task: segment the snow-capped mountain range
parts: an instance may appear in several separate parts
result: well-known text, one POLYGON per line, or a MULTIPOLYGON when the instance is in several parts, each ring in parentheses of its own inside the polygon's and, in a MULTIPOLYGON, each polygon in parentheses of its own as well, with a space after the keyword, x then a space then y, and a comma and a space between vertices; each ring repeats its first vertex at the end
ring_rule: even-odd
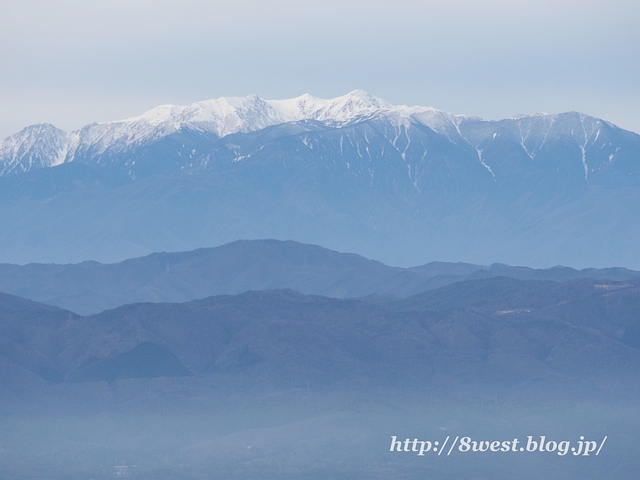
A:
POLYGON ((51 125, 32 125, 0 143, 0 262, 114 261, 159 251, 175 251, 220 245, 238 239, 290 239, 363 255, 392 264, 410 266, 433 260, 520 264, 541 267, 563 264, 576 267, 640 266, 636 237, 640 237, 640 136, 583 113, 536 114, 495 121, 446 113, 427 107, 395 106, 362 91, 327 100, 305 95, 287 100, 264 100, 256 96, 210 100, 185 106, 164 105, 127 120, 91 124, 67 134, 51 125))
MULTIPOLYGON (((318 122, 329 128, 343 128, 356 123, 368 120, 383 122, 395 130, 389 136, 394 147, 412 125, 427 127, 457 146, 474 151, 480 163, 495 177, 494 170, 483 157, 483 143, 498 136, 504 123, 508 123, 522 149, 532 160, 543 147, 549 136, 566 135, 574 140, 580 151, 582 167, 587 180, 590 171, 600 167, 599 162, 590 165, 585 151, 599 140, 603 128, 616 128, 609 123, 581 114, 574 114, 521 116, 499 122, 487 122, 478 118, 446 113, 430 107, 396 106, 358 89, 335 99, 320 99, 307 94, 287 100, 265 100, 255 95, 244 97, 226 97, 198 102, 189 106, 161 105, 139 116, 123 120, 91 124, 68 134, 49 124, 32 125, 0 142, 0 175, 25 172, 34 168, 51 167, 74 161, 102 164, 113 162, 113 157, 160 140, 181 131, 191 131, 207 136, 212 140, 238 133, 249 133, 284 124, 298 122, 318 122), (571 124, 567 125, 566 116, 573 116, 571 124), (110 160, 101 157, 106 154, 110 160)), ((602 144, 601 150, 607 148, 606 160, 613 161, 617 151, 602 144)), ((406 147, 397 148, 406 157, 406 147)), ((193 150, 189 156, 192 160, 197 152, 193 150)), ((407 137, 404 142, 411 143, 411 138, 407 137)), ((131 162, 125 162, 130 168, 131 162)))

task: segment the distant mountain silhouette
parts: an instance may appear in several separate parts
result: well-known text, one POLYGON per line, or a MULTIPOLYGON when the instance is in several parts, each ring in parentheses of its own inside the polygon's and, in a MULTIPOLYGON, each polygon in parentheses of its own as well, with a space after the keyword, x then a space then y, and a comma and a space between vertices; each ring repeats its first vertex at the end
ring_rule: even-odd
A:
POLYGON ((354 254, 343 254, 316 246, 272 240, 236 241, 216 248, 174 253, 159 253, 114 264, 84 263, 72 265, 49 265, 33 264, 22 266, 0 264, 0 290, 71 310, 81 314, 91 314, 129 303, 142 302, 182 302, 219 294, 234 294, 252 290, 288 288, 304 293, 338 297, 357 297, 375 294, 404 296, 440 287, 460 280, 488 278, 500 275, 515 278, 559 281, 585 277, 623 281, 640 273, 621 268, 577 270, 563 267, 541 270, 496 264, 487 267, 469 264, 436 262, 408 269, 387 266, 354 254))

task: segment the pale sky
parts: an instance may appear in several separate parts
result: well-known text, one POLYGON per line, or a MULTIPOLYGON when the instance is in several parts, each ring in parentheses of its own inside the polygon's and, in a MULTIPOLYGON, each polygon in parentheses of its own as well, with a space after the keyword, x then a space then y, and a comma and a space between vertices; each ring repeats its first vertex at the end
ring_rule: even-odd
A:
POLYGON ((366 1, 246 0, 232 1, 104 0, 30 0, 0 3, 0 139, 30 124, 47 122, 69 131, 94 121, 106 121, 134 116, 162 103, 185 104, 222 96, 243 96, 254 93, 266 99, 288 98, 307 93, 327 99, 360 88, 396 104, 432 106, 445 111, 495 119, 539 112, 580 111, 612 122, 622 127, 640 133, 640 3, 636 0, 606 1, 542 0, 534 1, 506 0, 366 1))

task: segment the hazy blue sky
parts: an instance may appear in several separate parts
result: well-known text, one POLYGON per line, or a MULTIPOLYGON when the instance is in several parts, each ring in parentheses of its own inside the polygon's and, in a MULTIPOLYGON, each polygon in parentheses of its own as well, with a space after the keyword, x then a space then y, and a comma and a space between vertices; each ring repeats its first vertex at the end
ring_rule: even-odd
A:
POLYGON ((338 96, 358 87, 396 104, 429 105, 447 111, 497 119, 523 113, 580 110, 640 133, 640 4, 637 0, 607 1, 542 0, 534 1, 504 0, 366 1, 244 0, 230 2, 204 1, 123 0, 103 1, 70 0, 46 1, 29 0, 19 2, 2 2, 0 9, 0 135, 1 139, 31 123, 49 122, 69 131, 92 121, 112 120, 132 116, 161 103, 186 104, 203 99, 255 93, 265 98, 288 98, 307 92, 320 97, 338 96))

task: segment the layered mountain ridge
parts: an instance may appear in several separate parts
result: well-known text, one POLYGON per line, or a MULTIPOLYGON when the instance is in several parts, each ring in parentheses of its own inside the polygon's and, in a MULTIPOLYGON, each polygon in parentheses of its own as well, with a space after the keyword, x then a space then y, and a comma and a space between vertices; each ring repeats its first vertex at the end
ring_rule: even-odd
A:
POLYGON ((401 297, 438 288, 453 283, 501 276, 522 280, 564 281, 581 278, 620 283, 639 276, 640 272, 620 268, 575 270, 561 267, 541 270, 497 264, 484 266, 470 264, 437 262, 406 269, 390 266, 352 254, 346 254, 291 241, 258 240, 254 241, 238 241, 218 247, 178 253, 159 253, 114 264, 91 262, 70 265, 32 264, 23 266, 0 264, 0 291, 70 310, 81 315, 94 314, 130 303, 143 302, 183 302, 221 294, 236 294, 252 290, 291 289, 302 293, 338 298, 369 297, 372 302, 379 296, 387 301, 389 296, 401 297))
POLYGON ((50 125, 31 126, 0 144, 0 220, 7 229, 0 233, 0 262, 74 263, 90 259, 109 263, 161 251, 183 251, 216 246, 240 239, 280 239, 311 243, 342 252, 352 252, 393 265, 413 266, 436 260, 484 264, 501 263, 546 267, 560 264, 579 268, 620 266, 640 269, 640 257, 632 239, 640 236, 640 136, 581 113, 537 114, 495 121, 444 113, 429 107, 395 106, 359 90, 327 101, 307 95, 287 100, 264 100, 256 96, 210 100, 185 107, 166 105, 126 120, 88 125, 68 134, 50 125))
POLYGON ((0 143, 0 263, 0 274, 0 478, 208 478, 213 470, 226 478, 470 478, 587 478, 636 478, 640 467, 636 459, 640 357, 640 250, 640 136, 584 114, 532 115, 497 121, 452 115, 424 107, 394 106, 360 91, 328 101, 307 96, 271 102, 255 96, 212 100, 185 107, 161 106, 133 119, 90 125, 69 134, 49 125, 31 126, 0 143), (478 440, 544 438, 553 442, 609 439, 597 461, 547 452, 500 455, 419 456, 389 451, 390 436, 443 442, 469 435, 478 440), (591 269, 510 267, 504 264, 548 267, 559 264, 591 269))
POLYGON ((515 473, 525 480, 579 478, 592 480, 636 478, 640 467, 637 460, 640 333, 637 317, 640 295, 640 278, 613 285, 584 278, 561 282, 494 278, 459 282, 401 300, 386 298, 376 302, 305 295, 288 290, 272 290, 211 297, 186 303, 132 304, 87 317, 0 292, 0 445, 0 475, 11 479, 128 478, 156 479, 209 478, 213 470, 225 478, 290 479, 361 478, 423 478, 454 470, 448 478, 512 479, 515 473), (501 439, 566 439, 577 445, 579 437, 600 440, 604 446, 600 456, 561 456, 550 450, 507 454, 454 451, 444 468, 432 451, 427 456, 389 451, 390 435, 442 442, 458 437, 501 439))

